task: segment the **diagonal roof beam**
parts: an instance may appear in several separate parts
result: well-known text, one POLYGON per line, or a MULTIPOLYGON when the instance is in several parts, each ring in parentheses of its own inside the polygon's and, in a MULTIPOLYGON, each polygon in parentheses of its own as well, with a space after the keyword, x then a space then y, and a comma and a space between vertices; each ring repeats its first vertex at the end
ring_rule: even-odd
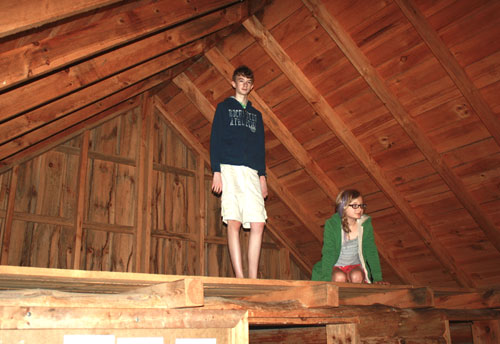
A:
POLYGON ((193 0, 189 1, 177 0, 159 0, 134 9, 107 17, 92 25, 60 36, 52 37, 0 54, 0 91, 13 86, 19 83, 61 68, 65 66, 95 55, 113 48, 130 42, 209 12, 221 9, 232 4, 239 2, 234 0, 193 0))
POLYGON ((421 151, 465 208, 483 231, 492 244, 500 251, 500 233, 495 224, 483 210, 481 206, 467 190, 463 182, 442 159, 441 155, 437 152, 430 141, 414 122, 399 100, 385 84, 377 71, 363 54, 349 35, 341 26, 335 18, 327 12, 320 0, 302 0, 335 42, 363 77, 405 131, 421 151))
POLYGON ((371 157, 355 136, 347 127, 330 105, 297 65, 293 61, 265 27, 253 16, 243 22, 244 26, 262 47, 315 110, 323 120, 342 142, 372 177, 374 181, 388 197, 394 205, 421 237, 423 241, 435 255, 438 260, 456 279, 461 285, 474 286, 474 282, 467 276, 445 252, 444 248, 422 221, 417 217, 408 203, 396 188, 391 183, 375 160, 371 157))
MULTIPOLYGON (((311 217, 304 207, 296 201, 294 197, 287 188, 283 186, 279 180, 272 171, 268 170, 267 173, 267 179, 275 192, 290 209, 293 209, 299 219, 310 232, 320 241, 322 240, 322 231, 319 223, 315 223, 311 221, 311 217)), ((186 95, 210 123, 213 123, 213 116, 215 112, 215 108, 210 102, 192 82, 186 75, 182 73, 172 80, 186 95)))
POLYGON ((239 4, 217 11, 167 30, 97 56, 93 58, 67 68, 8 91, 2 95, 2 110, 0 114, 0 121, 9 119, 19 114, 56 99, 131 67, 168 52, 178 47, 227 27, 242 20, 243 4, 239 4))
MULTIPOLYGON (((278 117, 259 95, 257 91, 253 90, 249 97, 252 102, 257 105, 263 114, 263 120, 266 125, 281 142, 305 170, 327 194, 335 204, 336 195, 339 193, 339 189, 330 178, 310 156, 304 148, 295 138, 278 117)), ((232 74, 235 67, 225 57, 215 46, 204 54, 206 57, 225 78, 229 82, 231 82, 232 74)), ((414 277, 403 268, 397 264, 397 260, 390 256, 389 250, 385 247, 378 234, 374 232, 379 248, 379 253, 386 261, 404 283, 413 284, 417 283, 414 277)))
POLYGON ((2 19, 0 22, 0 38, 50 23, 72 16, 116 3, 124 0, 84 0, 72 1, 50 0, 41 1, 25 0, 18 0, 14 1, 0 1, 0 13, 2 13, 2 19))
POLYGON ((411 0, 394 0, 411 23, 446 71, 464 96, 468 101, 476 113, 499 146, 500 146, 500 122, 495 114, 488 105, 481 95, 479 91, 467 75, 456 59, 445 45, 436 32, 429 24, 414 2, 411 0))
MULTIPOLYGON (((182 124, 178 123, 178 120, 168 111, 168 107, 161 101, 158 96, 155 96, 154 101, 155 106, 159 111, 164 119, 175 129, 202 158, 205 164, 209 165, 209 154, 207 150, 191 132, 185 128, 182 124)), ((271 217, 268 220, 267 227, 275 239, 284 247, 288 249, 296 262, 300 266, 302 270, 306 272, 310 275, 312 272, 311 268, 312 264, 303 260, 295 245, 287 239, 281 236, 274 223, 271 217)))
MULTIPOLYGON (((188 45, 124 71, 74 93, 15 118, 0 125, 0 144, 3 144, 19 136, 21 136, 50 122, 58 119, 91 103, 95 102, 131 85, 146 79, 187 59, 203 52, 206 47, 205 40, 198 40, 188 45)), ((6 153, 3 149, 0 152, 0 159, 4 158, 6 153)))

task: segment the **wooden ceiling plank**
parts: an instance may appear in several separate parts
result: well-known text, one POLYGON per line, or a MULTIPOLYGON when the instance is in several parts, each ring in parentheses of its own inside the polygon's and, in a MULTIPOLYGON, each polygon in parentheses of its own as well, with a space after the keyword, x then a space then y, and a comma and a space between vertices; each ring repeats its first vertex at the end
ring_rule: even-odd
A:
POLYGON ((123 1, 124 0, 81 0, 77 1, 69 0, 62 1, 58 0, 35 1, 31 0, 18 0, 16 1, 4 1, 0 2, 0 13, 2 13, 2 21, 0 21, 0 38, 8 36, 16 33, 34 28, 82 13, 123 1))
MULTIPOLYGON (((319 0, 302 0, 359 72, 405 131, 436 170, 463 206, 467 210, 484 232, 493 245, 500 251, 500 233, 495 224, 467 189, 462 181, 443 160, 430 141, 414 121, 396 96, 385 84, 377 71, 349 35, 341 26, 334 17, 330 15, 319 0)), ((499 120, 494 118, 495 127, 500 128, 499 120)), ((444 50, 444 44, 439 47, 435 46, 434 49, 444 50)), ((464 282, 467 278, 464 273, 459 273, 463 278, 464 282)), ((452 61, 441 61, 444 66, 452 61)), ((407 10, 414 13, 417 8, 407 10)), ((464 78, 460 78, 460 83, 465 82, 464 78)), ((455 68, 452 73, 460 73, 455 68)), ((433 41, 433 46, 438 43, 433 41)), ((451 265, 455 263, 450 260, 451 265)), ((475 100, 480 100, 476 96, 475 100)))
MULTIPOLYGON (((368 153, 358 140, 311 82, 291 59, 270 33, 258 20, 254 15, 242 23, 249 32, 265 50, 295 86, 347 148, 366 170, 381 189, 391 200, 394 205, 420 235, 424 243, 434 254, 437 259, 457 280, 461 285, 474 286, 474 282, 469 278, 445 252, 445 248, 433 237, 432 233, 418 217, 405 199, 385 175, 382 169, 368 153)), ((399 266, 399 271, 404 270, 399 266)))
POLYGON ((237 2, 233 0, 193 0, 188 2, 179 0, 161 0, 124 13, 120 13, 102 20, 90 26, 63 35, 50 38, 0 54, 0 90, 60 68, 105 51, 114 47, 125 44, 136 39, 209 12, 223 8, 237 2))
MULTIPOLYGON (((163 117, 184 139, 203 159, 206 164, 210 164, 210 160, 208 151, 196 137, 183 125, 178 122, 170 113, 167 107, 158 96, 155 96, 154 101, 155 106, 159 111, 163 117)), ((299 253, 294 244, 282 237, 276 229, 271 218, 268 219, 267 227, 270 231, 275 239, 284 247, 288 249, 295 260, 302 270, 309 274, 312 274, 312 268, 310 263, 303 260, 302 255, 299 253)), ((269 186, 275 190, 275 185, 271 182, 269 186)), ((210 116, 214 116, 211 113, 210 116)))
MULTIPOLYGON (((272 185, 274 190, 290 209, 294 209, 296 214, 299 219, 320 242, 322 239, 322 231, 319 223, 311 222, 311 216, 307 215, 308 213, 302 206, 298 204, 294 197, 287 188, 283 185, 272 171, 268 169, 267 174, 268 183, 272 185)), ((173 80, 176 85, 183 90, 186 95, 193 103, 210 123, 212 123, 215 111, 215 107, 210 102, 192 82, 185 74, 181 74, 174 78, 173 80)))
POLYGON ((46 124, 82 107, 99 100, 120 90, 150 77, 193 56, 202 53, 205 47, 205 40, 198 40, 188 45, 129 69, 67 96, 1 124, 0 129, 0 143, 4 143, 46 124))
POLYGON ((22 113, 72 92, 138 64, 165 53, 173 49, 236 23, 242 19, 242 5, 240 4, 207 15, 160 33, 111 51, 81 63, 42 78, 2 94, 2 112, 0 116, 0 121, 9 119, 17 114, 22 113))

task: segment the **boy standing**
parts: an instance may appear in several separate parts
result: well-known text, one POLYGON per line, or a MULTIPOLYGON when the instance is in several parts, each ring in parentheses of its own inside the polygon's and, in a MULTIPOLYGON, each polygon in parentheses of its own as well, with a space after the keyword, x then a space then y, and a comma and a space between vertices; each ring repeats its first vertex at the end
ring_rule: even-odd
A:
POLYGON ((221 215, 228 228, 228 244, 233 268, 237 278, 243 278, 242 260, 239 236, 240 228, 250 228, 250 232, 248 252, 249 272, 249 278, 257 278, 259 260, 264 226, 267 216, 263 200, 267 197, 267 184, 265 174, 265 162, 264 129, 261 113, 253 107, 247 96, 254 87, 253 73, 247 66, 240 66, 233 73, 232 85, 235 90, 235 96, 227 98, 217 106, 211 130, 210 151, 211 165, 213 176, 212 191, 218 194, 222 192, 221 203, 221 215))

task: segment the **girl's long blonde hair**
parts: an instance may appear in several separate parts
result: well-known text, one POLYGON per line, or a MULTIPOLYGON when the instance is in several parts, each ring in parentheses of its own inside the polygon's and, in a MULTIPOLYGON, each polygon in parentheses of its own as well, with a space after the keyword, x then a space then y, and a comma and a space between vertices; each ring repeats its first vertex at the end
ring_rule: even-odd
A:
POLYGON ((354 198, 355 199, 361 196, 361 194, 358 190, 352 189, 348 189, 341 191, 338 195, 336 199, 336 212, 340 214, 341 220, 341 224, 342 228, 345 233, 350 233, 347 216, 345 215, 345 211, 354 198))

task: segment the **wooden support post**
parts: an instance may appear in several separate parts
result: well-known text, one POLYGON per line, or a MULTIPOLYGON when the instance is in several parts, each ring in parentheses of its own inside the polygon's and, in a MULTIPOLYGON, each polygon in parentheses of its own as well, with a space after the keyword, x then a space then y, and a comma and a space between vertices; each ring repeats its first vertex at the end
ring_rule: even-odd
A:
POLYGON ((5 221, 2 242, 1 240, 2 248, 0 254, 0 265, 7 265, 8 263, 10 240, 14 212, 15 200, 15 196, 17 187, 17 183, 19 170, 19 165, 16 165, 12 170, 11 178, 10 182, 8 198, 7 209, 5 221))
POLYGON ((280 275, 279 275, 281 279, 292 279, 291 271, 291 267, 290 252, 286 247, 284 247, 279 249, 279 266, 280 272, 279 270, 280 275))
POLYGON ((360 339, 358 331, 358 324, 333 324, 326 326, 327 338, 327 344, 360 344, 360 339))
POLYGON ((473 342, 475 344, 495 344, 500 343, 500 320, 496 319, 497 320, 483 321, 477 321, 473 322, 472 326, 473 342))
POLYGON ((73 269, 80 269, 81 252, 83 229, 84 209, 85 189, 87 173, 90 130, 85 130, 82 135, 82 140, 80 156, 77 190, 77 199, 75 219, 75 242, 73 258, 73 269))
POLYGON ((198 263, 198 275, 205 275, 205 240, 206 216, 206 208, 205 175, 205 162, 202 155, 198 154, 197 159, 197 186, 198 194, 197 192, 198 200, 197 204, 198 210, 198 230, 197 241, 198 263))
POLYGON ((143 95, 142 104, 140 125, 141 131, 141 142, 138 148, 137 156, 138 160, 137 166, 138 172, 138 183, 136 193, 137 197, 136 220, 136 248, 135 271, 149 273, 150 248, 151 236, 151 188, 153 156, 152 147, 152 130, 154 111, 152 95, 148 92, 143 95))

